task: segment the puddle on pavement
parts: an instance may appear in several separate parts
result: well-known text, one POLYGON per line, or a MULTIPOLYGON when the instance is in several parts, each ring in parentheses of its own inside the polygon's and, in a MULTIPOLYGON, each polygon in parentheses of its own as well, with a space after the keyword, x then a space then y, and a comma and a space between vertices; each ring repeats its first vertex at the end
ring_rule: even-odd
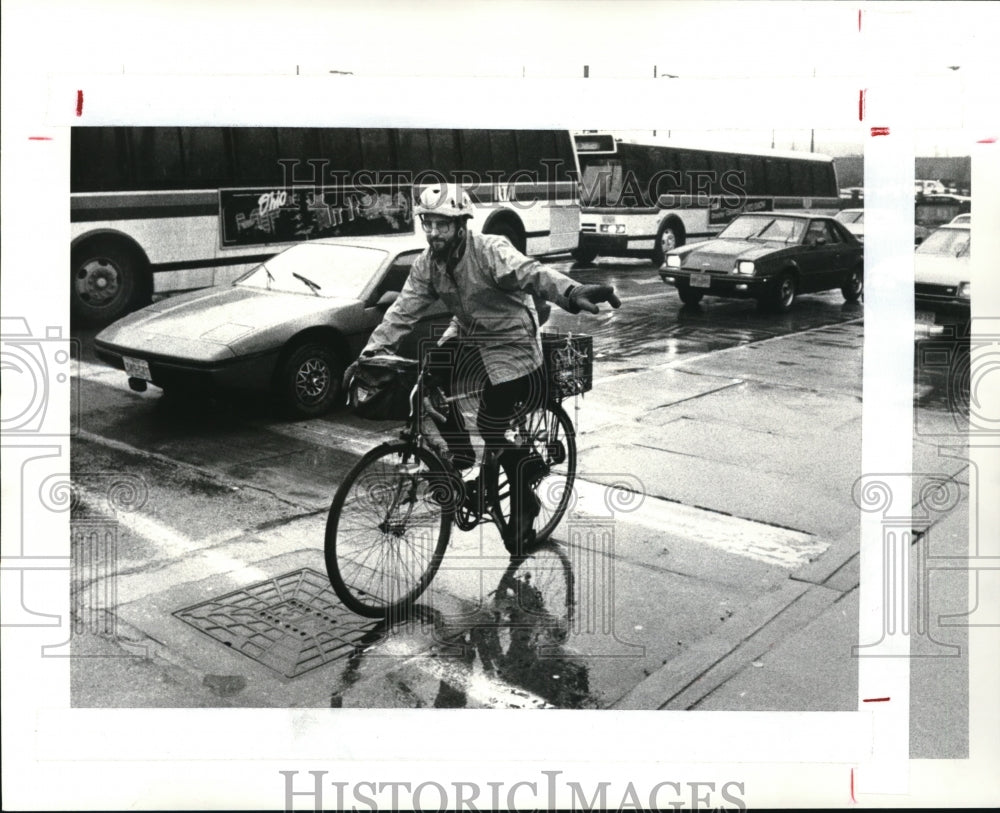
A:
POLYGON ((359 641, 331 693, 332 707, 516 708, 598 708, 598 704, 591 691, 588 665, 569 645, 575 607, 573 575, 568 558, 557 546, 546 546, 521 560, 512 562, 485 603, 467 613, 448 616, 429 606, 418 604, 411 617, 394 625, 384 624, 359 641))

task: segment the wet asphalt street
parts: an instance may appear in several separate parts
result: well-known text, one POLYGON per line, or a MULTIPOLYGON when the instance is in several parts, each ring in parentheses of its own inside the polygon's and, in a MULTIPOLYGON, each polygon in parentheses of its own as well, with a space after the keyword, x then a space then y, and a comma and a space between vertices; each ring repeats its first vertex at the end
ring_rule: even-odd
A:
MULTIPOLYGON (((85 610, 93 621, 74 639, 74 651, 102 658, 73 660, 74 706, 257 706, 663 708, 767 708, 766 692, 726 695, 725 685, 761 659, 752 646, 726 674, 711 672, 721 657, 765 632, 778 644, 821 622, 856 634, 857 620, 847 609, 857 586, 856 512, 849 491, 860 472, 862 305, 845 304, 839 292, 802 296, 787 316, 759 312, 754 303, 707 298, 700 306, 684 307, 647 261, 601 261, 595 267, 553 262, 580 282, 610 282, 623 300, 621 310, 577 317, 555 309, 549 327, 594 335, 595 389, 572 405, 581 455, 574 508, 556 531, 553 544, 511 564, 493 527, 453 535, 444 565, 413 616, 395 627, 354 616, 339 604, 326 581, 322 550, 326 514, 334 489, 360 454, 393 434, 391 428, 339 412, 296 423, 274 418, 266 403, 224 398, 182 400, 128 390, 123 373, 102 367, 92 356, 92 333, 78 332, 80 432, 73 444, 73 471, 83 499, 74 527, 112 529, 113 558, 78 582, 80 608, 109 594, 95 588, 113 581, 115 603, 85 610), (136 488, 130 505, 110 505, 108 485, 125 475, 136 488), (691 682, 709 675, 698 692, 691 682)), ((784 700, 790 710, 854 708, 856 685, 819 680, 807 700, 784 700)), ((947 420, 954 405, 949 373, 927 370, 921 408, 934 420, 947 420)))

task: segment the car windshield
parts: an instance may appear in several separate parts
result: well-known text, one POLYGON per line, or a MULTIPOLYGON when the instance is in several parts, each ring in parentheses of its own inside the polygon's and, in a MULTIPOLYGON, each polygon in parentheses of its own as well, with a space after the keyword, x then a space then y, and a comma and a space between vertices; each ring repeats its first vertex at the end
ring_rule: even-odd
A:
POLYGON ((273 257, 233 283, 240 286, 301 294, 311 296, 360 298, 363 289, 389 254, 384 250, 357 246, 304 243, 295 246, 273 257))
POLYGON ((760 215, 739 217, 731 223, 719 234, 719 238, 750 240, 760 240, 784 242, 798 242, 805 228, 805 221, 797 218, 760 215))
POLYGON ((921 254, 955 257, 970 257, 970 231, 966 229, 945 228, 934 231, 918 247, 917 252, 921 254))
POLYGON ((840 211, 835 217, 835 219, 842 223, 863 223, 863 211, 840 211))

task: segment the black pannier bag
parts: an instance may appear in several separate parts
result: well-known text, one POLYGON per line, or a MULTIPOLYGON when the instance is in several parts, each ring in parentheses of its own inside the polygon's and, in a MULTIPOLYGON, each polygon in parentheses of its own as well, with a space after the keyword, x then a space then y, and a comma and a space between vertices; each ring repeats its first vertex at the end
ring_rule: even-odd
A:
POLYGON ((406 420, 410 412, 410 395, 416 385, 418 376, 418 361, 397 356, 385 355, 360 359, 358 369, 350 385, 349 394, 349 404, 352 411, 361 418, 370 420, 393 421, 406 420))

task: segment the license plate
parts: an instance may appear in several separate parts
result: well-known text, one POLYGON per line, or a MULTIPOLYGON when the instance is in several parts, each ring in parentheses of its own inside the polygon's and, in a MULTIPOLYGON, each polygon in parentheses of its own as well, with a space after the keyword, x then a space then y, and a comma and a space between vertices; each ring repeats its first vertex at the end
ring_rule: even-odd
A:
POLYGON ((930 311, 925 311, 917 310, 915 313, 915 321, 919 324, 933 325, 935 322, 935 313, 930 311))
POLYGON ((151 382, 151 375, 149 365, 147 361, 128 357, 123 357, 125 371, 129 377, 138 378, 151 382))
POLYGON ((689 281, 689 286, 696 288, 709 288, 711 283, 711 276, 707 273, 691 273, 689 281))

